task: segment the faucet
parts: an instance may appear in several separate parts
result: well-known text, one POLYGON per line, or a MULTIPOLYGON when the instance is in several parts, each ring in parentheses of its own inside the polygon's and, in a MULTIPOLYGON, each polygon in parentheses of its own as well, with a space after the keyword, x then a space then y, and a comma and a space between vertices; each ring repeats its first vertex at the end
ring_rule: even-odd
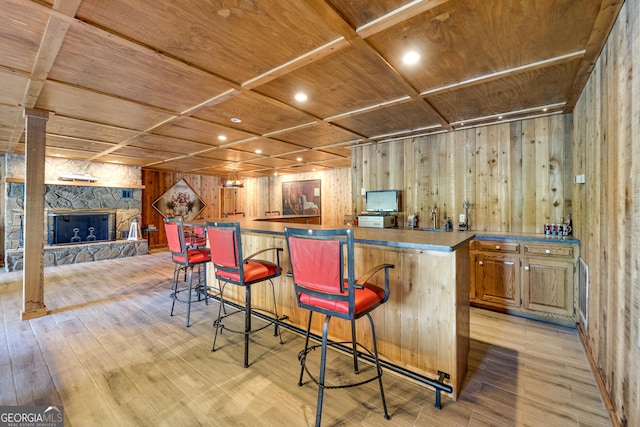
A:
POLYGON ((459 227, 460 231, 468 231, 469 229, 469 209, 471 205, 468 201, 464 201, 463 204, 464 209, 465 207, 465 220, 464 222, 459 224, 459 227))
POLYGON ((434 230, 437 229, 437 212, 435 207, 433 207, 431 211, 431 217, 433 221, 433 228, 434 230))

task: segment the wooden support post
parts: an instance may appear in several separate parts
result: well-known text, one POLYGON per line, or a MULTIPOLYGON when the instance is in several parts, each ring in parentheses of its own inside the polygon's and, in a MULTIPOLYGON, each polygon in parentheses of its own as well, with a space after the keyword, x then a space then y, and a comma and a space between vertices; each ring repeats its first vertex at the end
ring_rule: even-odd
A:
POLYGON ((24 225, 23 280, 23 306, 21 315, 23 320, 39 317, 46 315, 47 310, 44 300, 44 204, 45 185, 44 183, 46 123, 49 117, 49 112, 26 108, 24 112, 26 135, 25 161, 26 165, 25 182, 24 225))

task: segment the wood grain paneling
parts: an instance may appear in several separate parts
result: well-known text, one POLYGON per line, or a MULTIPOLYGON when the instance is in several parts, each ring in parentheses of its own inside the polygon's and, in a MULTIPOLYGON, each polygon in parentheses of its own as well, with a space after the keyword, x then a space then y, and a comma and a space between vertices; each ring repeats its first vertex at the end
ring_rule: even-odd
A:
MULTIPOLYGON (((437 228, 442 228, 448 216, 456 227, 460 214, 464 213, 463 202, 470 202, 470 225, 472 230, 516 232, 542 232, 544 223, 556 223, 571 213, 571 180, 572 160, 570 148, 572 116, 551 115, 534 119, 505 123, 388 143, 355 148, 353 156, 354 187, 368 190, 389 189, 403 189, 403 210, 407 215, 415 213, 419 215, 421 227, 432 227, 431 211, 434 207, 438 213, 437 228)), ((359 191, 354 196, 355 212, 364 211, 364 200, 359 191)))
MULTIPOLYGON (((244 179, 244 188, 237 189, 236 210, 244 212, 247 217, 262 217, 266 211, 278 210, 282 211, 282 183, 291 181, 321 179, 321 189, 322 225, 343 225, 344 215, 352 215, 351 184, 351 170, 347 168, 340 168, 314 172, 244 179)), ((166 237, 163 227, 163 217, 152 207, 152 203, 180 179, 184 179, 207 205, 201 213, 198 218, 220 218, 222 208, 227 212, 227 205, 233 207, 231 198, 225 201, 224 206, 221 205, 220 194, 220 186, 224 180, 217 177, 150 170, 142 169, 142 181, 145 186, 142 196, 142 225, 153 224, 160 230, 153 235, 150 247, 166 246, 166 237)))
POLYGON ((640 247, 640 182, 639 178, 640 162, 640 103, 640 80, 637 75, 640 68, 640 24, 640 1, 625 2, 607 43, 576 106, 574 113, 573 174, 586 174, 586 183, 574 185, 574 228, 576 236, 581 240, 581 256, 589 266, 588 303, 588 325, 583 325, 589 352, 593 358, 616 413, 619 425, 640 426, 640 350, 637 345, 640 325, 640 265, 638 256, 640 247))

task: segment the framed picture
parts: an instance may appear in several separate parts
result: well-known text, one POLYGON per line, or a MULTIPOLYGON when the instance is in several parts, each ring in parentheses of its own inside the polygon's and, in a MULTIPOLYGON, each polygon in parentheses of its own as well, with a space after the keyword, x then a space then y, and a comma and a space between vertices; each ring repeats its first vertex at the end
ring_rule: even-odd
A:
POLYGON ((181 179, 151 204, 164 218, 171 218, 177 216, 182 216, 183 220, 187 221, 196 218, 206 205, 184 179, 181 179))
POLYGON ((321 180, 309 180, 286 182, 282 182, 282 215, 321 215, 321 180))

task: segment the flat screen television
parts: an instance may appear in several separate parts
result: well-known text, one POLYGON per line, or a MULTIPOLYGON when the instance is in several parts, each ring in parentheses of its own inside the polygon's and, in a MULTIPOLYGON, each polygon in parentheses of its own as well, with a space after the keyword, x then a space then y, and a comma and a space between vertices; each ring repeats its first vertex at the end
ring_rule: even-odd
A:
POLYGON ((380 190, 376 191, 366 191, 366 203, 365 207, 367 212, 397 212, 398 210, 399 190, 380 190))

